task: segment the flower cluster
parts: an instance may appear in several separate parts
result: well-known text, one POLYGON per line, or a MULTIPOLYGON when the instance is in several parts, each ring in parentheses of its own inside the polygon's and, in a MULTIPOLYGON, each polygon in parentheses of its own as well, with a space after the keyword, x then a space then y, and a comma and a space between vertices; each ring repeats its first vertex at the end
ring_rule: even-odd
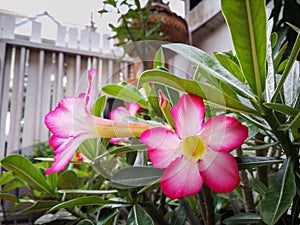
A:
POLYGON ((118 107, 110 113, 110 119, 100 118, 90 114, 96 94, 93 82, 98 72, 92 69, 88 71, 89 86, 87 92, 81 94, 77 97, 69 97, 62 100, 55 109, 46 115, 45 124, 53 134, 50 139, 50 145, 54 148, 55 158, 51 167, 44 172, 48 174, 63 170, 73 157, 80 144, 85 140, 93 138, 111 138, 111 143, 116 143, 120 141, 128 141, 127 137, 140 136, 140 141, 146 144, 148 148, 148 156, 154 167, 165 169, 161 181, 162 192, 172 199, 185 197, 197 193, 201 188, 204 182, 213 190, 217 192, 228 192, 233 190, 240 181, 237 164, 234 158, 229 152, 242 144, 248 136, 247 127, 243 125, 234 118, 223 116, 216 116, 204 122, 205 112, 205 105, 200 97, 190 94, 183 94, 176 105, 171 108, 166 97, 159 91, 161 107, 165 115, 170 114, 169 119, 174 125, 176 132, 161 126, 152 128, 144 123, 122 121, 125 117, 134 116, 141 106, 130 102, 128 108, 118 107), (163 109, 168 105, 168 110, 163 109))

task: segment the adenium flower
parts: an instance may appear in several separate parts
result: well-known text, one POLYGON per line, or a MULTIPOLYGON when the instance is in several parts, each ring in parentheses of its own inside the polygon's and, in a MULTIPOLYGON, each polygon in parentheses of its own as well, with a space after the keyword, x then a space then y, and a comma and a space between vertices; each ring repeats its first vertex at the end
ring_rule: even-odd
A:
MULTIPOLYGON (((109 117, 111 120, 118 121, 124 121, 125 118, 132 116, 132 117, 136 115, 137 111, 140 109, 140 105, 135 103, 130 102, 129 104, 128 102, 128 106, 127 108, 122 106, 117 107, 113 110, 110 112, 109 117)), ((128 138, 111 138, 110 141, 110 143, 115 144, 121 141, 123 141, 127 142, 128 140, 128 138)))
POLYGON ((223 116, 216 116, 204 122, 205 106, 201 98, 191 94, 184 94, 180 98, 178 103, 172 108, 170 112, 174 120, 176 133, 161 127, 152 128, 142 133, 140 141, 147 145, 149 158, 155 167, 160 168, 166 168, 162 174, 161 185, 163 193, 172 199, 179 198, 195 194, 201 189, 203 182, 214 191, 223 193, 231 191, 235 188, 240 181, 237 164, 233 156, 229 152, 242 144, 248 136, 248 129, 234 118, 223 116))
POLYGON ((67 164, 71 161, 77 149, 82 142, 88 139, 95 138, 104 138, 125 137, 140 136, 143 131, 150 128, 148 124, 133 122, 123 122, 115 121, 98 117, 92 115, 91 112, 96 95, 96 88, 93 84, 93 81, 97 75, 97 70, 93 69, 88 71, 88 81, 89 83, 87 93, 82 93, 77 97, 67 97, 60 101, 55 109, 47 114, 44 122, 53 135, 50 138, 49 143, 54 149, 55 156, 54 158, 54 162, 51 167, 45 171, 46 175, 54 172, 58 172, 64 169, 67 164))

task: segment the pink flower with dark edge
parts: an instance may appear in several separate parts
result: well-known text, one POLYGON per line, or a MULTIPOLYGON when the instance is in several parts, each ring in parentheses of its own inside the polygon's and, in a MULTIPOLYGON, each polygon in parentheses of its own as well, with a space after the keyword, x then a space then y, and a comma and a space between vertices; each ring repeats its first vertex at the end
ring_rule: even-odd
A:
POLYGON ((47 114, 44 122, 53 135, 50 138, 49 143, 53 148, 55 153, 54 162, 51 167, 44 172, 47 174, 62 171, 72 159, 77 149, 82 142, 88 139, 95 138, 104 138, 127 137, 140 136, 143 131, 150 128, 148 124, 133 122, 123 122, 115 121, 94 116, 91 114, 91 110, 96 97, 96 88, 93 84, 93 81, 96 77, 98 72, 94 69, 88 70, 88 79, 89 83, 87 93, 82 93, 77 97, 68 97, 60 101, 55 109, 47 114))
POLYGON ((163 193, 171 199, 180 198, 195 194, 201 189, 203 182, 214 191, 223 193, 233 191, 240 181, 237 164, 234 157, 228 152, 243 144, 248 135, 248 128, 233 118, 222 116, 216 116, 204 122, 205 106, 201 98, 191 94, 185 94, 180 97, 179 101, 171 110, 171 114, 174 120, 176 133, 161 127, 149 129, 141 134, 140 141, 147 145, 149 158, 155 167, 160 168, 166 168, 162 175, 161 186, 163 193))
MULTIPOLYGON (((140 105, 131 102, 129 103, 127 108, 122 106, 120 106, 116 108, 110 112, 109 117, 111 120, 118 121, 125 121, 123 120, 130 116, 134 117, 139 109, 140 109, 140 105)), ((128 142, 128 138, 111 138, 110 141, 110 143, 115 144, 121 141, 128 142)))

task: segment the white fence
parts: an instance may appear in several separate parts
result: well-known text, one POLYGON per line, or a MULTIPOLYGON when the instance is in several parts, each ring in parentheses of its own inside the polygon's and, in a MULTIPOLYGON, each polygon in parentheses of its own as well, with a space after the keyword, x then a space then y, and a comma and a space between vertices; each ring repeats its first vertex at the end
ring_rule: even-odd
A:
POLYGON ((41 32, 42 24, 35 21, 31 21, 31 35, 26 37, 16 35, 15 31, 16 27, 16 21, 15 16, 0 14, 0 133, 0 158, 13 152, 19 151, 19 153, 26 154, 32 151, 32 146, 38 141, 46 141, 50 135, 43 123, 44 115, 56 106, 57 102, 65 96, 70 96, 76 94, 83 90, 86 83, 86 71, 90 68, 97 68, 99 71, 99 85, 120 81, 120 77, 127 79, 130 73, 132 65, 132 58, 122 58, 122 61, 119 60, 121 54, 120 49, 114 47, 111 39, 106 35, 100 35, 99 33, 60 26, 57 26, 57 36, 56 40, 44 40, 41 36, 41 32))

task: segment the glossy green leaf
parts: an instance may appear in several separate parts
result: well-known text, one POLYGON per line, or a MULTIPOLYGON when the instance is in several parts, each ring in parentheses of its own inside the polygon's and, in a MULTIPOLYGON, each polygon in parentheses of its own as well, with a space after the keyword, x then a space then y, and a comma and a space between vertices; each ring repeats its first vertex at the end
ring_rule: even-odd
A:
POLYGON ((123 169, 118 172, 112 177, 111 181, 112 185, 119 188, 140 187, 148 185, 159 181, 161 177, 163 170, 151 167, 129 167, 124 169, 123 169))
POLYGON ((239 170, 243 170, 248 169, 259 167, 269 165, 282 163, 283 161, 282 159, 278 159, 271 157, 248 157, 244 156, 246 157, 236 157, 236 162, 237 160, 239 170))
POLYGON ((46 181, 46 180, 42 173, 36 168, 34 166, 28 159, 21 155, 9 155, 1 160, 1 163, 2 167, 13 172, 15 176, 16 176, 25 181, 31 186, 35 189, 39 191, 44 192, 52 196, 54 195, 52 192, 51 188, 46 181))
POLYGON ((10 171, 6 171, 8 172, 2 172, 0 175, 0 186, 1 186, 9 182, 15 178, 12 172, 10 171))
POLYGON ((252 213, 239 213, 239 214, 232 216, 224 220, 224 224, 229 225, 235 225, 252 224, 256 224, 260 222, 261 221, 261 217, 259 215, 252 213))
POLYGON ((76 224, 78 225, 94 225, 94 224, 91 220, 87 219, 83 219, 85 220, 81 220, 81 221, 76 224))
POLYGON ((86 140, 84 142, 83 141, 79 147, 79 151, 88 159, 92 161, 94 158, 98 156, 99 148, 99 141, 101 141, 97 138, 95 138, 86 140))
POLYGON ((2 199, 8 201, 15 202, 19 202, 18 197, 14 195, 5 193, 0 193, 0 199, 2 199))
POLYGON ((245 82, 245 79, 243 74, 239 66, 239 65, 235 64, 237 63, 233 61, 231 57, 227 56, 229 55, 225 53, 219 53, 215 52, 214 55, 221 65, 226 69, 238 79, 243 83, 245 82))
POLYGON ((260 115, 259 112, 244 105, 237 99, 226 95, 226 93, 221 92, 214 88, 203 83, 198 82, 190 80, 183 79, 164 71, 153 70, 149 70, 142 73, 139 80, 139 85, 142 85, 143 83, 150 82, 159 83, 165 85, 174 89, 182 92, 194 94, 199 96, 207 101, 207 103, 225 109, 237 112, 256 115, 260 115))
POLYGON ((99 97, 98 97, 95 102, 91 112, 93 116, 94 115, 98 117, 102 117, 102 114, 104 110, 106 103, 106 97, 107 96, 103 95, 99 97))
POLYGON ((53 200, 39 200, 37 201, 31 206, 25 209, 20 213, 25 214, 30 214, 36 212, 40 212, 47 211, 52 207, 58 203, 59 202, 57 202, 53 200))
POLYGON ((274 94, 271 100, 272 103, 275 103, 277 99, 277 97, 282 90, 282 88, 283 88, 287 78, 289 76, 290 72, 293 67, 298 55, 300 51, 300 34, 299 32, 291 52, 290 57, 288 60, 286 65, 282 74, 282 76, 277 86, 274 94))
POLYGON ((148 107, 147 103, 142 95, 131 89, 126 86, 122 86, 117 84, 108 84, 102 88, 102 91, 107 94, 117 98, 123 100, 127 102, 133 102, 139 104, 141 107, 146 108, 148 107))
POLYGON ((164 67, 165 62, 164 57, 163 51, 162 48, 158 48, 160 49, 156 52, 156 54, 154 58, 153 64, 153 68, 156 69, 158 67, 164 67))
POLYGON ((69 212, 68 212, 65 210, 60 210, 54 214, 45 214, 40 217, 34 221, 34 224, 37 225, 42 225, 58 220, 75 220, 78 218, 74 216, 69 212))
POLYGON ((277 173, 271 175, 269 181, 269 186, 266 192, 261 201, 260 209, 260 213, 263 221, 269 225, 274 225, 290 206, 296 193, 296 188, 295 177, 291 160, 288 158, 281 167, 277 173))
POLYGON ((265 103, 264 106, 266 106, 266 107, 276 111, 280 112, 289 116, 293 117, 297 116, 297 115, 300 111, 300 110, 297 109, 286 105, 285 104, 273 103, 265 103))
POLYGON ((222 0, 221 5, 222 11, 230 31, 234 47, 242 69, 244 76, 252 91, 256 94, 259 99, 262 99, 265 87, 266 73, 266 60, 267 48, 266 19, 265 0, 255 0, 257 1, 249 0, 240 1, 232 0, 222 0))
POLYGON ((187 211, 185 206, 183 205, 179 205, 181 206, 176 207, 173 212, 171 220, 171 224, 174 225, 184 225, 186 220, 187 215, 187 211))
POLYGON ((114 209, 113 211, 112 208, 109 212, 101 213, 100 212, 100 217, 99 217, 97 225, 112 225, 112 222, 111 222, 115 217, 116 216, 118 215, 119 211, 119 209, 114 209))
POLYGON ((105 200, 101 197, 97 196, 85 196, 77 198, 76 198, 56 205, 49 210, 50 211, 54 211, 59 209, 72 207, 83 206, 99 206, 108 205, 115 206, 119 206, 121 203, 115 201, 105 200))
POLYGON ((287 41, 281 48, 277 54, 274 58, 273 64, 274 66, 275 73, 279 72, 278 71, 279 66, 285 51, 288 45, 287 41))
POLYGON ((57 184, 60 189, 75 189, 79 187, 79 183, 77 174, 72 170, 66 170, 60 175, 57 181, 57 184))
POLYGON ((181 55, 198 66, 198 69, 204 73, 209 74, 219 80, 223 82, 233 89, 236 93, 244 97, 250 99, 254 99, 253 95, 247 86, 242 83, 238 79, 219 64, 220 63, 203 51, 195 47, 189 45, 181 44, 167 44, 162 47, 167 48, 181 55))
POLYGON ((93 195, 102 195, 113 194, 119 192, 116 190, 89 190, 73 189, 67 189, 62 190, 58 190, 58 193, 69 194, 76 194, 93 195))
POLYGON ((126 225, 154 225, 154 223, 150 216, 149 215, 139 204, 135 204, 130 211, 126 222, 126 225))
POLYGON ((255 179, 251 179, 250 182, 251 185, 254 190, 260 194, 260 196, 264 196, 267 191, 267 189, 268 189, 264 183, 260 181, 255 179))

